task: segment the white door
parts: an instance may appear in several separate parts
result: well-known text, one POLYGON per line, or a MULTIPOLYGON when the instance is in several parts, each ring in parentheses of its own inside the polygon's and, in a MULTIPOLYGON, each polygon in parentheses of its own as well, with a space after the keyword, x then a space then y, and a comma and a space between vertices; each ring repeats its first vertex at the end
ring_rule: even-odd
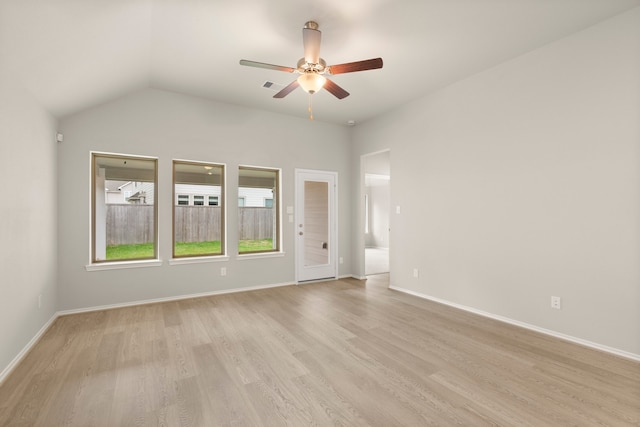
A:
POLYGON ((296 206, 295 225, 296 247, 296 281, 300 282, 324 279, 337 277, 337 267, 336 196, 337 173, 296 169, 296 206))

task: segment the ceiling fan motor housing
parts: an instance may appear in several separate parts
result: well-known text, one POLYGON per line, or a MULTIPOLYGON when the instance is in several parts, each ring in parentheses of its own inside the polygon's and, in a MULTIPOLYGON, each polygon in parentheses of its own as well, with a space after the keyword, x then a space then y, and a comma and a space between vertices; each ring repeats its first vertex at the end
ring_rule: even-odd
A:
POLYGON ((321 74, 325 73, 326 69, 326 63, 324 59, 320 58, 317 64, 309 63, 304 58, 300 58, 298 62, 296 71, 301 74, 305 73, 310 72, 321 74))
POLYGON ((303 28, 308 29, 318 30, 319 26, 317 22, 313 21, 307 21, 304 26, 303 28))

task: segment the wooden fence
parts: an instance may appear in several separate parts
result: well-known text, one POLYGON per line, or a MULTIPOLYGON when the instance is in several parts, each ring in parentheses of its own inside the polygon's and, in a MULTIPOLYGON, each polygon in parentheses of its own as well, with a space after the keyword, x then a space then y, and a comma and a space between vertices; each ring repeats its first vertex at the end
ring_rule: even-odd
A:
MULTIPOLYGON (((149 205, 119 204, 107 204, 107 227, 106 231, 107 245, 112 245, 146 243, 153 241, 154 225, 153 206, 149 205)), ((220 240, 221 208, 216 206, 175 206, 175 230, 177 242, 194 242, 220 240)), ((252 240, 273 238, 273 209, 261 207, 238 207, 238 238, 242 240, 252 240)))
POLYGON ((220 207, 214 206, 175 206, 175 240, 178 242, 195 242, 220 240, 221 220, 221 211, 220 207))
POLYGON ((153 205, 113 204, 107 204, 106 217, 106 241, 107 245, 133 244, 153 242, 154 238, 154 210, 153 205))
POLYGON ((255 207, 239 207, 238 222, 238 235, 240 240, 253 240, 273 238, 274 231, 273 208, 255 207))

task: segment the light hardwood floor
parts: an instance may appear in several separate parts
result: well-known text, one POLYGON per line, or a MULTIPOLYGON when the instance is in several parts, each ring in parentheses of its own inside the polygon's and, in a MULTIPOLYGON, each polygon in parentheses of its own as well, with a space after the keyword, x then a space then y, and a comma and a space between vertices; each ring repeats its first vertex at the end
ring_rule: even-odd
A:
POLYGON ((526 425, 541 426, 640 425, 640 364, 387 289, 389 276, 379 274, 366 281, 344 280, 178 301, 60 317, 0 388, 0 426, 123 426, 128 425, 205 426, 315 425, 320 426, 526 425))

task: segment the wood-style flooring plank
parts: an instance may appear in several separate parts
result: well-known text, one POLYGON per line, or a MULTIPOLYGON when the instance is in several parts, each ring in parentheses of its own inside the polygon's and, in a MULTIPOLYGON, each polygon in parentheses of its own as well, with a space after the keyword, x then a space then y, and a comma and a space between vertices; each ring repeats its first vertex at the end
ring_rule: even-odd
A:
POLYGON ((363 282, 352 279, 190 299, 59 317, 0 387, 0 426, 326 426, 417 426, 482 425, 557 426, 640 426, 640 363, 615 356, 388 289, 388 275, 376 275, 363 282))

